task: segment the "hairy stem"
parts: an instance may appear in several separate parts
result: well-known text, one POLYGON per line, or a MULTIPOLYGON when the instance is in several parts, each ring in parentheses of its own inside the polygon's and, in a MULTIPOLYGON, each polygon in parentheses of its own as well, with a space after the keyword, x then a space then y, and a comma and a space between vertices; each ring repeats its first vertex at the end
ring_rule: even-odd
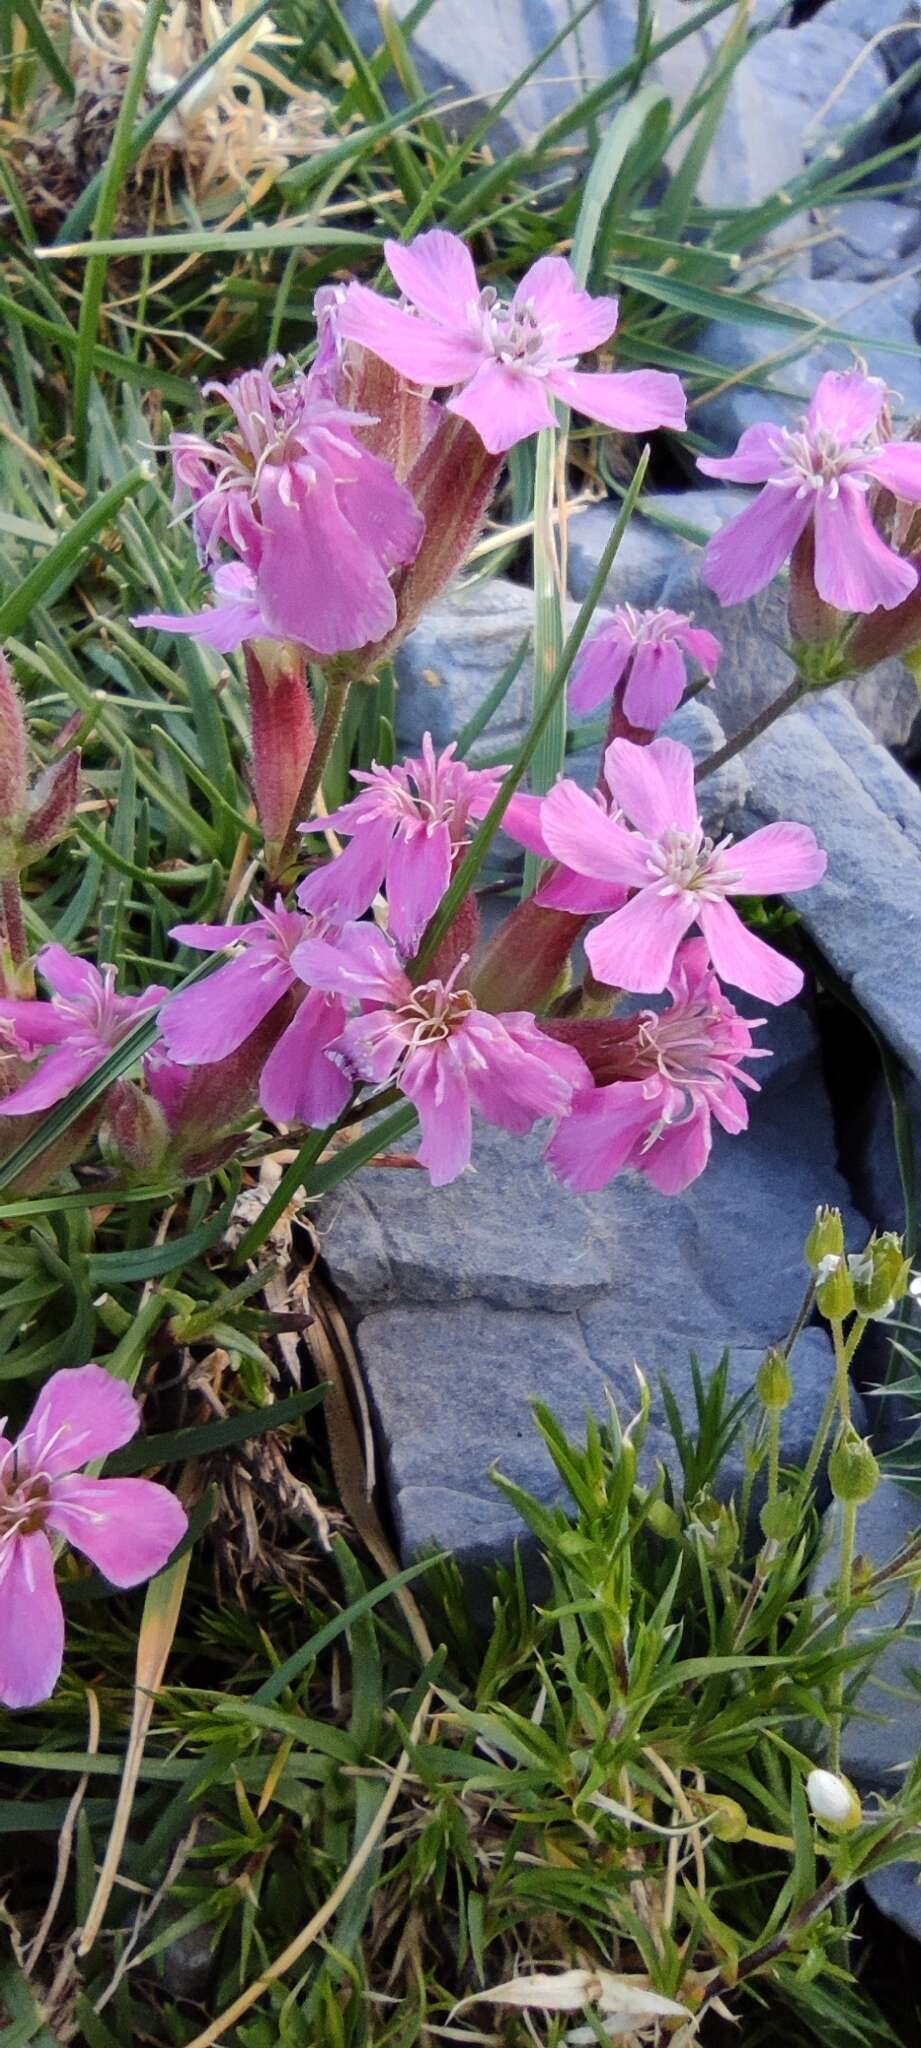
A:
POLYGON ((3 943, 3 952, 13 975, 13 993, 20 994, 26 993, 22 986, 19 971, 26 967, 29 956, 29 945, 18 875, 9 875, 0 880, 0 933, 3 943))

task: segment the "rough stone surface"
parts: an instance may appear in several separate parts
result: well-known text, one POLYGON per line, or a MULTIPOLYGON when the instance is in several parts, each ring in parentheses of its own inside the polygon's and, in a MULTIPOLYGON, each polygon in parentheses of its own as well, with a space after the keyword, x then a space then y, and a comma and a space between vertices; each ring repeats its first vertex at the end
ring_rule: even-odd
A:
MULTIPOLYGON (((740 730, 789 684, 794 671, 783 650, 787 640, 785 584, 778 580, 743 606, 723 607, 700 579, 701 546, 712 533, 750 502, 751 493, 724 485, 690 491, 663 493, 655 499, 657 513, 698 537, 694 541, 660 523, 634 519, 619 553, 604 598, 610 606, 625 600, 642 605, 664 604, 692 615, 720 639, 725 653, 714 684, 706 699, 729 734, 740 730)), ((890 660, 841 689, 876 739, 888 746, 905 744, 918 715, 918 688, 901 660, 890 660)), ((588 589, 616 517, 616 508, 604 505, 573 521, 570 549, 570 589, 580 599, 588 589)))
POLYGON ((921 1941, 921 1870, 917 1863, 904 1862, 887 1866, 864 1880, 865 1888, 877 1909, 909 1936, 921 1941))
MULTIPOLYGON (((517 1523, 487 1476, 492 1463, 546 1499, 553 1476, 529 1412, 535 1395, 549 1401, 567 1429, 579 1432, 589 1405, 600 1412, 608 1385, 626 1414, 636 1407, 634 1360, 654 1386, 654 1422, 647 1459, 674 1459, 659 1393, 659 1375, 668 1374, 685 1419, 692 1421, 691 1348, 709 1370, 729 1344, 735 1392, 751 1385, 765 1348, 790 1326, 802 1296, 804 1235, 819 1201, 849 1203, 835 1164, 815 1039, 804 1012, 795 1007, 771 1016, 775 1070, 753 1105, 751 1131, 740 1141, 717 1136, 711 1167, 684 1196, 666 1202, 641 1179, 620 1179, 600 1194, 576 1197, 555 1185, 542 1163, 540 1134, 521 1141, 479 1126, 473 1171, 434 1197, 422 1174, 370 1170, 326 1203, 321 1222, 325 1258, 357 1330, 402 1552, 408 1557, 432 1541, 449 1544, 469 1564, 481 1563, 507 1547, 517 1523), (752 1251, 752 1244, 771 1245, 770 1279, 752 1251)), ((796 1394, 787 1415, 789 1455, 805 1453, 826 1395, 830 1356, 825 1333, 808 1330, 797 1355, 796 1394)))
POLYGON ((811 825, 829 856, 825 879, 796 900, 806 930, 916 1078, 921 1078, 921 792, 867 736, 852 709, 830 692, 782 719, 747 750, 751 792, 743 814, 734 823, 741 831, 785 817, 811 825))
POLYGON ((914 214, 894 200, 865 198, 846 205, 824 210, 813 217, 815 230, 825 236, 812 249, 812 270, 815 277, 836 277, 843 280, 870 281, 886 276, 901 263, 906 263, 918 246, 921 230, 914 214))
MULTIPOLYGON (((921 1749, 921 1694, 913 1689, 912 1677, 921 1678, 921 1640, 906 1628, 914 1612, 911 1593, 904 1582, 887 1591, 874 1607, 863 1611, 851 1630, 851 1642, 870 1640, 891 1629, 899 1629, 899 1639, 882 1649, 859 1693, 843 1735, 842 1768, 861 1790, 876 1789, 889 1798, 897 1795, 900 1775, 921 1749)), ((856 1551, 876 1569, 888 1563, 921 1529, 921 1499, 884 1476, 871 1500, 859 1509, 856 1551)), ((823 1594, 834 1586, 840 1567, 840 1510, 834 1503, 825 1517, 826 1549, 813 1572, 812 1591, 823 1594)))
MULTIPOLYGON (((871 1095, 859 1141, 859 1155, 852 1166, 849 1160, 850 1176, 859 1193, 862 1207, 876 1228, 903 1231, 905 1222, 903 1194, 895 1147, 891 1100, 884 1084, 881 1080, 871 1095)), ((916 1185, 921 1186, 921 1082, 909 1080, 906 1091, 906 1106, 913 1139, 916 1185)))
MULTIPOLYGON (((830 35, 824 15, 793 28, 780 27, 756 42, 734 70, 720 127, 697 187, 698 197, 710 205, 756 206, 796 176, 809 158, 838 143, 842 131, 872 114, 889 82, 882 61, 873 53, 866 57, 857 31, 842 25, 830 35), (837 91, 853 65, 853 72, 841 91, 837 91)), ((700 79, 700 43, 713 54, 725 36, 725 23, 719 18, 692 40, 678 46, 659 61, 659 73, 676 102, 683 104, 700 79)), ((882 121, 862 141, 862 154, 869 154, 886 132, 882 121)), ((677 163, 687 147, 686 136, 673 154, 677 163)))
MULTIPOLYGON (((819 339, 793 360, 784 358, 787 351, 802 349, 803 334, 780 326, 742 326, 720 320, 706 325, 698 340, 701 355, 733 372, 745 371, 775 357, 771 371, 757 370, 758 388, 741 382, 695 408, 694 423, 718 453, 730 451, 745 428, 760 421, 781 419, 791 425, 801 413, 824 370, 852 368, 855 348, 819 339)), ((896 419, 921 412, 921 362, 914 328, 921 305, 921 295, 914 278, 900 276, 868 298, 866 285, 833 277, 787 278, 776 295, 777 303, 849 334, 872 374, 882 377, 894 390, 896 419)))

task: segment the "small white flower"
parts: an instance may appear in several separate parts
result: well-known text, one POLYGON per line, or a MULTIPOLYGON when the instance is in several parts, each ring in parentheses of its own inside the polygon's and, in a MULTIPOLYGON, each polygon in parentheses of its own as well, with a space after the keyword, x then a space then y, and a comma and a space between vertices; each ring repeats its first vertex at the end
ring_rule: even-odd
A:
POLYGON ((806 1782, 807 1798, 814 1817, 832 1828, 846 1829, 855 1826, 861 1816, 860 1804, 856 1794, 846 1779, 825 1769, 816 1768, 809 1773, 806 1782))

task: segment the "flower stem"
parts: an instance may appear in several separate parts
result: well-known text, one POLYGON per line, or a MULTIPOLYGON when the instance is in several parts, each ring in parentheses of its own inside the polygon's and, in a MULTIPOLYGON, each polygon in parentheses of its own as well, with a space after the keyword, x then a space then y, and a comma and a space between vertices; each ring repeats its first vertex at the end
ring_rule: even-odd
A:
POLYGON ((280 865, 295 851, 299 823, 307 823, 341 728, 352 684, 352 679, 339 679, 327 674, 324 707, 311 757, 295 803, 280 865))
POLYGON ((781 695, 766 706, 743 728, 720 748, 696 766, 695 781, 700 782, 722 767, 770 728, 772 724, 800 701, 808 692, 810 684, 799 673, 781 695))
MULTIPOLYGON (((856 1541, 857 1505, 856 1501, 844 1501, 842 1507, 841 1558, 837 1590, 838 1612, 839 1618, 849 1610, 853 1589, 853 1571, 856 1541)), ((840 1773, 842 1735, 844 1716, 844 1674, 843 1669, 836 1674, 832 1684, 830 1697, 831 1719, 830 1767, 834 1773, 840 1773)))
POLYGON ((11 971, 12 992, 19 995, 30 993, 23 986, 22 970, 26 967, 29 957, 29 947, 18 875, 4 876, 0 882, 0 979, 3 980, 2 965, 4 960, 11 971))

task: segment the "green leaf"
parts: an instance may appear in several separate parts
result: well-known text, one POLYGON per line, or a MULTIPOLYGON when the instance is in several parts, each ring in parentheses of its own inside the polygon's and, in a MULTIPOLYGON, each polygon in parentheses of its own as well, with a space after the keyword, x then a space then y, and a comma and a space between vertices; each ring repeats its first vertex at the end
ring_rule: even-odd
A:
POLYGON ((143 472, 137 471, 105 491, 76 518, 59 539, 0 605, 0 640, 19 633, 27 623, 33 610, 37 608, 53 588, 58 596, 66 589, 77 573, 83 553, 101 531, 111 524, 121 506, 147 481, 143 472))

